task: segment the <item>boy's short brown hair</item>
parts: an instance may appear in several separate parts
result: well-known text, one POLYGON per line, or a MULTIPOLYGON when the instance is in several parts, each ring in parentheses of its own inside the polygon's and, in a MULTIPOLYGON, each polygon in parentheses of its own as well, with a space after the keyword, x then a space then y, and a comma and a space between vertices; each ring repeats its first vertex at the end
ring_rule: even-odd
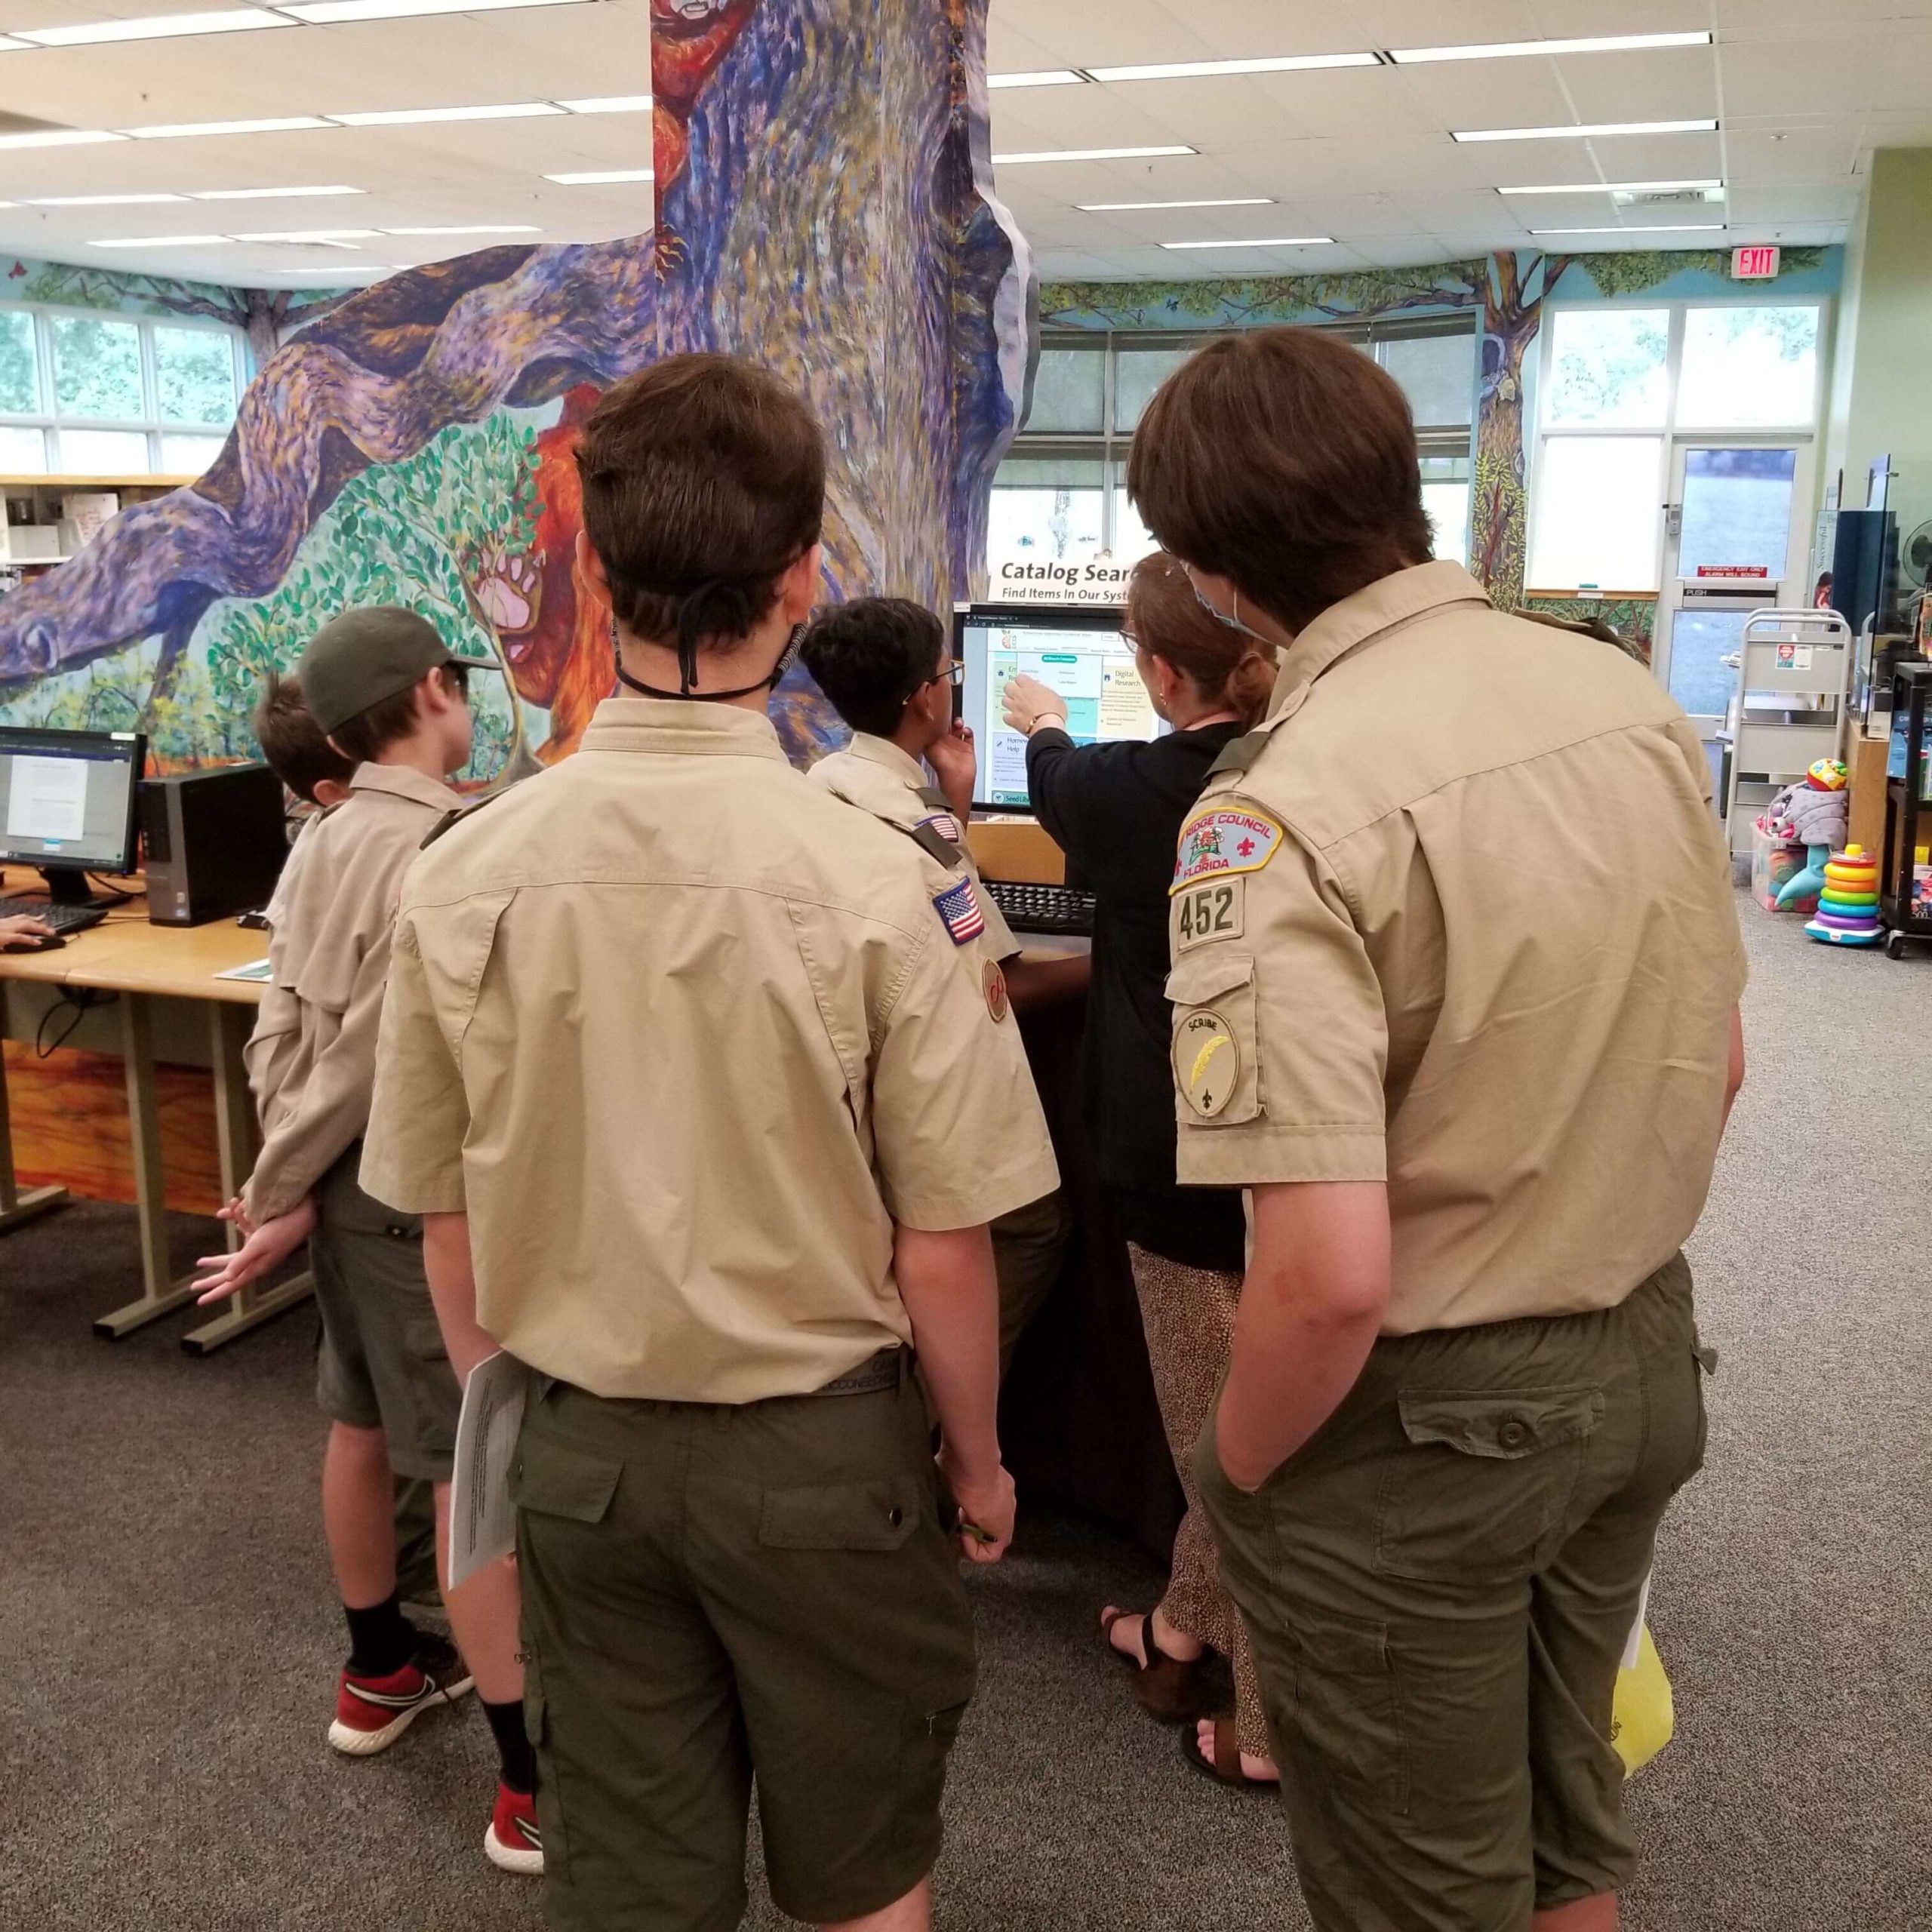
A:
POLYGON ((1128 488, 1143 521, 1164 548, 1199 570, 1225 578, 1247 599, 1297 631, 1331 605, 1399 568, 1430 558, 1433 534, 1423 504, 1417 450, 1410 409, 1399 386, 1367 356, 1339 337, 1309 328, 1279 328, 1228 334, 1207 344, 1164 382, 1138 422, 1128 467, 1128 488))
POLYGON ((818 541, 824 512, 824 448, 819 427, 801 399, 774 374, 728 355, 709 353, 675 355, 645 368, 612 387, 589 416, 576 457, 582 481, 584 529, 607 574, 615 615, 634 636, 656 644, 673 641, 682 626, 694 638, 743 638, 771 608, 780 577, 818 541))
MULTIPOLYGON (((413 685, 347 719, 329 734, 331 742, 349 758, 352 768, 374 760, 392 744, 408 736, 415 728, 417 686, 413 685)), ((451 661, 425 675, 438 676, 451 694, 466 698, 469 685, 469 667, 460 661, 451 661)))
POLYGON ((252 730, 264 760, 288 789, 309 804, 315 803, 315 787, 325 780, 346 785, 353 774, 355 765, 328 741, 309 709, 296 675, 272 672, 251 716, 252 730))

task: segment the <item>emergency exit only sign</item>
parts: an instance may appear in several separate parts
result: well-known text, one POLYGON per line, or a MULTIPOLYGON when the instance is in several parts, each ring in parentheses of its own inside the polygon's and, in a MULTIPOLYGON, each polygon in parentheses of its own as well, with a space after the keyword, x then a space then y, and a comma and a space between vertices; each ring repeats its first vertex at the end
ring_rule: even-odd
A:
POLYGON ((1732 275, 1734 279, 1761 279, 1774 278, 1779 271, 1780 248, 1775 245, 1740 246, 1734 250, 1732 275))

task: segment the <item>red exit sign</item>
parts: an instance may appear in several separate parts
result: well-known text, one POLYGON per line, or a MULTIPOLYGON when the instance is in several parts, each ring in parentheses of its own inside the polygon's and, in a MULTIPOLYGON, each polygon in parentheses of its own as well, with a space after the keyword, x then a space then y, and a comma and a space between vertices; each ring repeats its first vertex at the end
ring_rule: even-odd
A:
POLYGON ((1734 279, 1760 279, 1775 278, 1779 271, 1780 248, 1774 245, 1742 246, 1734 249, 1732 275, 1734 279))

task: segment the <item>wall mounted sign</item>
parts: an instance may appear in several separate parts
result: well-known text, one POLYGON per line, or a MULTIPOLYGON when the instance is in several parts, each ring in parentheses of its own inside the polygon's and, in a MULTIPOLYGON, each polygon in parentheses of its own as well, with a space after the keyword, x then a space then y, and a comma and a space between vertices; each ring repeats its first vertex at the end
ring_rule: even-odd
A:
POLYGON ((1731 273, 1734 279, 1765 279, 1774 278, 1779 272, 1780 249, 1774 245, 1737 247, 1733 252, 1731 273))

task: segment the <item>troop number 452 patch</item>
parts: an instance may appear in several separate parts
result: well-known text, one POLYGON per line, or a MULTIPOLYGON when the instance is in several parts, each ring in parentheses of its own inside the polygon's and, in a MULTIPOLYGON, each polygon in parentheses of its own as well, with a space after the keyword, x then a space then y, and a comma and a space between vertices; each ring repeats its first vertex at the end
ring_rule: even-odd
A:
POLYGON ((1262 814, 1226 808, 1208 809, 1197 813, 1183 828, 1177 849, 1177 864, 1171 895, 1211 878, 1257 872, 1269 863, 1281 843, 1284 830, 1277 821, 1262 814))

